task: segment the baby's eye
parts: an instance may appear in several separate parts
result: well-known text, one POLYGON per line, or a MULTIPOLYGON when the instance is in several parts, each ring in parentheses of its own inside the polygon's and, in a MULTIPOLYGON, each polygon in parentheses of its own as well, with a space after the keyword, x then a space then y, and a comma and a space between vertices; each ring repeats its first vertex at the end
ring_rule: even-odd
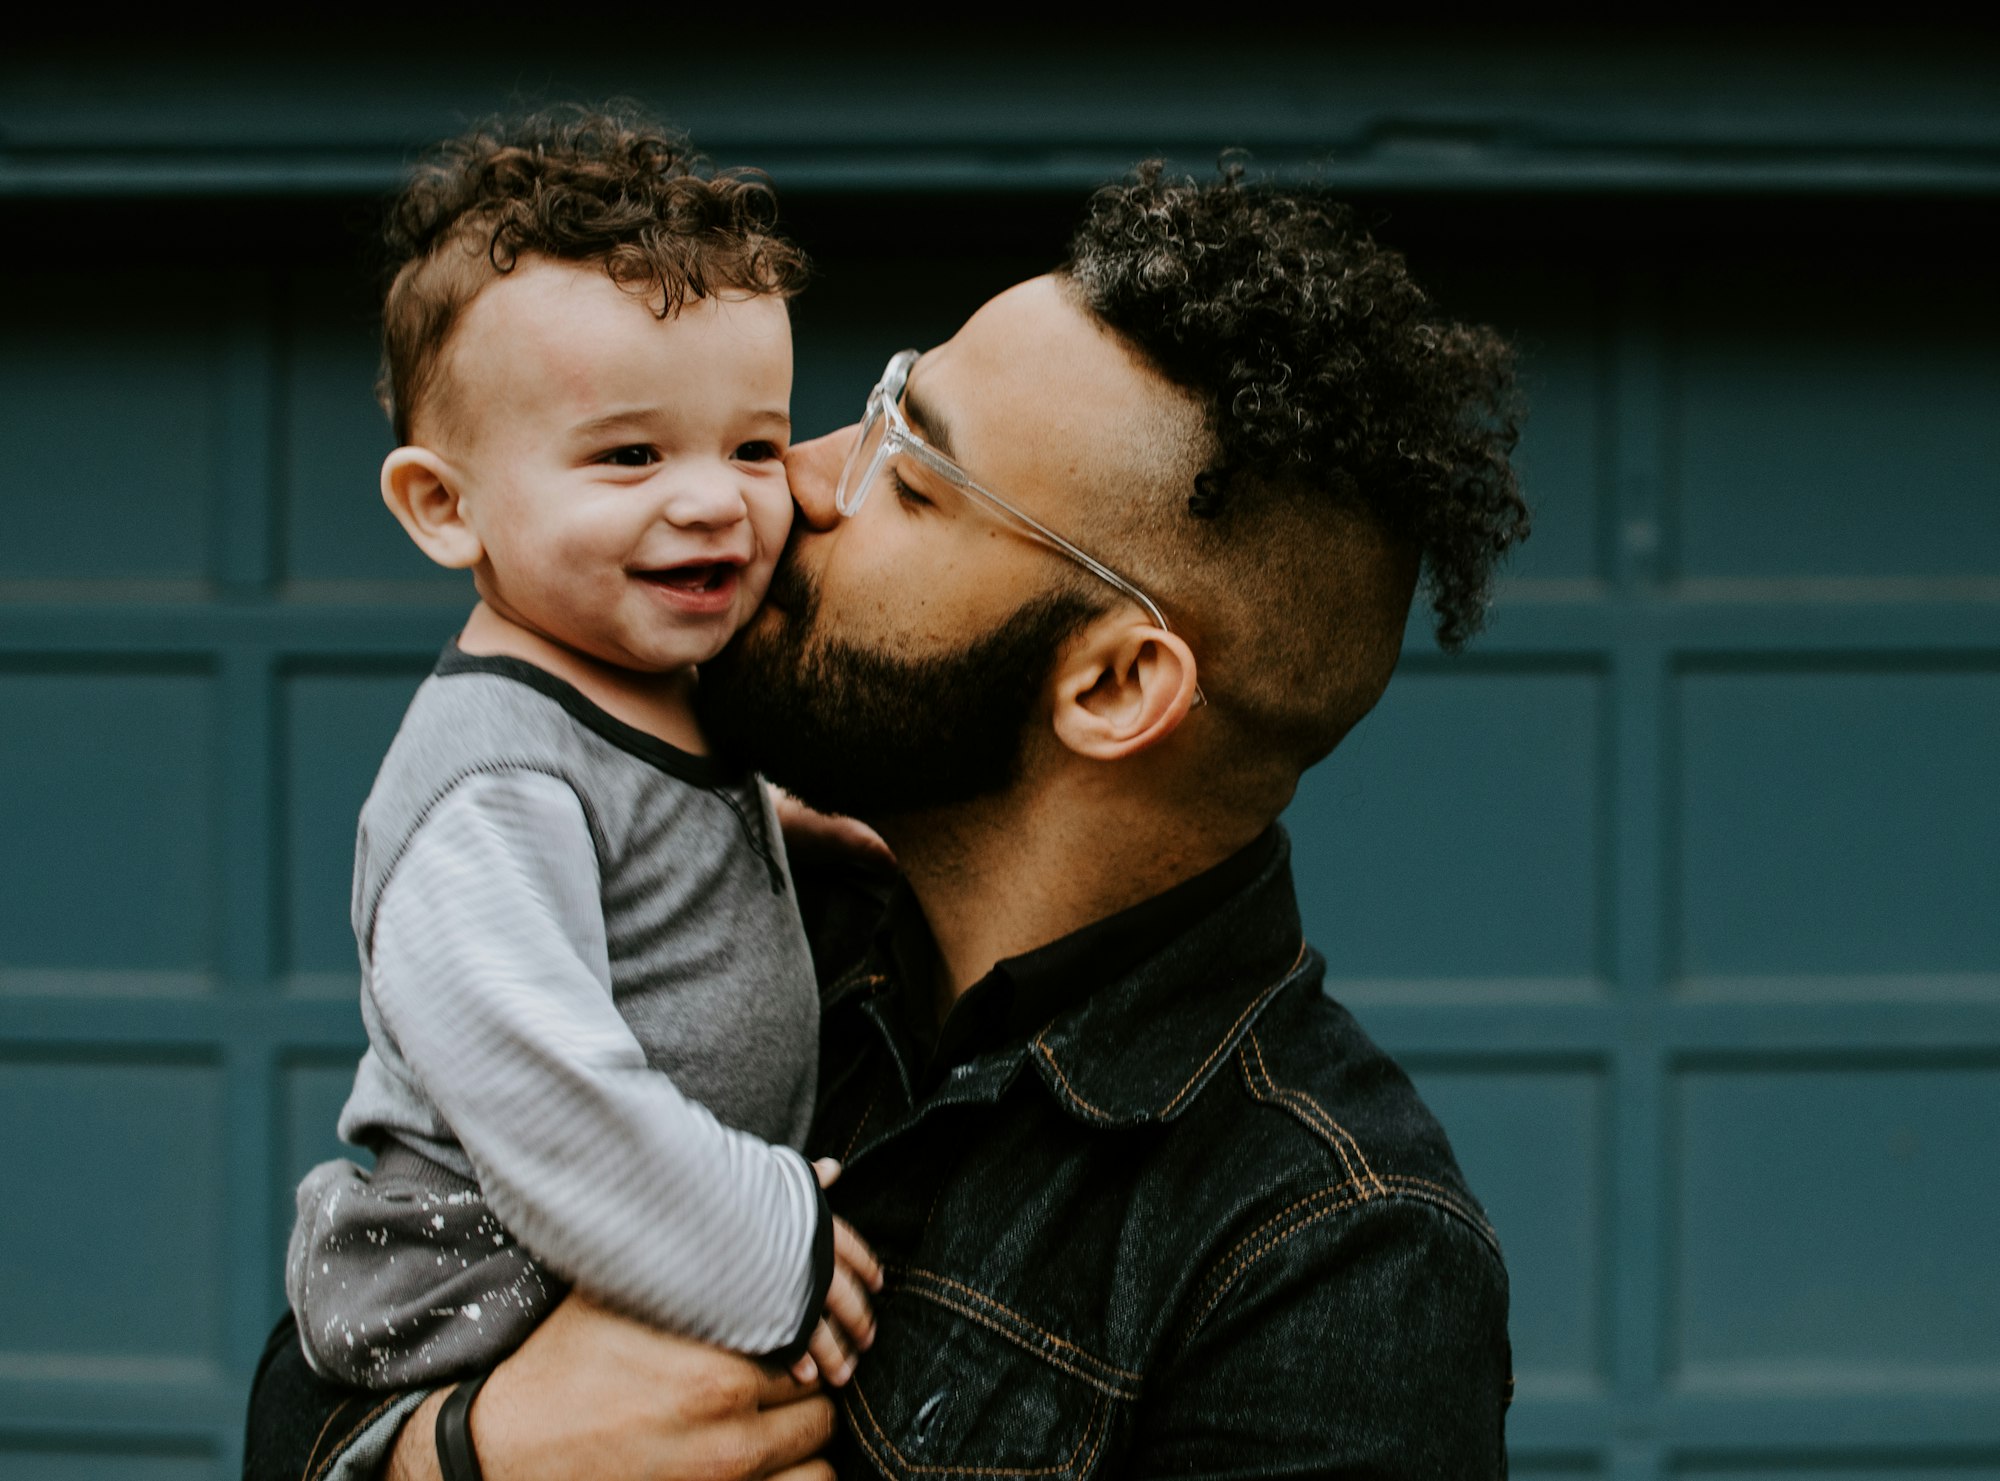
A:
POLYGON ((658 451, 649 445, 637 444, 615 448, 601 455, 596 461, 604 464, 623 467, 639 467, 648 466, 659 461, 658 451))
POLYGON ((733 455, 736 461, 759 462, 782 458, 782 452, 776 443, 768 440, 755 440, 739 445, 733 455))

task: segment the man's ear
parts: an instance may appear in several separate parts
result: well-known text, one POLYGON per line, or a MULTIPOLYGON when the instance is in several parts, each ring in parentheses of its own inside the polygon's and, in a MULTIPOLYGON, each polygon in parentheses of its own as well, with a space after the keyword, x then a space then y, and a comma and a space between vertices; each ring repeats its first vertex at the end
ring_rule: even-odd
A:
POLYGON ((1190 647, 1177 635, 1156 625, 1119 623, 1091 629, 1067 651, 1059 667, 1055 689, 1053 723, 1058 738, 1074 753, 1098 760, 1116 760, 1142 751, 1172 736, 1196 702, 1196 666, 1190 647))
POLYGON ((419 548, 437 564, 454 570, 475 566, 483 556, 483 544, 467 518, 459 472, 448 461, 429 449, 406 444, 390 452, 382 466, 380 482, 384 502, 419 548))

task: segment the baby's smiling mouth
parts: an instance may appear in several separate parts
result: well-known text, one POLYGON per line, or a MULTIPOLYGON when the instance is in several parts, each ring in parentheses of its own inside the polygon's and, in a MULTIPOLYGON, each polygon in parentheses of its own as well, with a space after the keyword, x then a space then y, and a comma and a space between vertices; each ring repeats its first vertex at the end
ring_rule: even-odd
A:
POLYGON ((741 592, 743 559, 727 556, 716 560, 683 562, 667 567, 631 570, 632 577, 644 584, 671 609, 692 617, 713 618, 733 611, 741 592))
POLYGON ((633 573, 641 580, 687 592, 716 591, 733 578, 738 568, 735 564, 726 561, 688 564, 660 570, 644 570, 633 573))

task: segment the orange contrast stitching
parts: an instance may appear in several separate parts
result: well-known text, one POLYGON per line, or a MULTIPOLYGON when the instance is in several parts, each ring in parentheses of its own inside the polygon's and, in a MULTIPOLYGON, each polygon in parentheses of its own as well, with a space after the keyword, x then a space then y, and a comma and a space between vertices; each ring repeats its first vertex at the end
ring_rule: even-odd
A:
POLYGON ((905 1279, 916 1278, 932 1281, 955 1289, 976 1301, 1003 1313, 1055 1345, 1073 1352, 1111 1373, 1139 1382, 1145 1380, 1143 1373, 1122 1369, 1098 1357, 1087 1350, 1037 1325, 1003 1303, 968 1285, 935 1272, 919 1268, 905 1270, 905 1279))
MULTIPOLYGON (((1287 1103, 1299 1108, 1311 1117, 1315 1117, 1351 1147, 1364 1173, 1381 1188, 1381 1180, 1374 1172, 1357 1140, 1342 1126, 1309 1094, 1278 1086, 1264 1059, 1260 1043, 1252 1030, 1247 1036, 1248 1043, 1256 1052, 1259 1070, 1272 1092, 1287 1103)), ((1348 1170, 1350 1177, 1355 1175, 1350 1163, 1348 1170)))
POLYGON ((1092 1115, 1103 1120, 1113 1120, 1110 1114, 1093 1105, 1078 1094, 1071 1085, 1042 1036, 1038 1035, 1035 1041, 1035 1046, 1057 1076, 1067 1094, 1080 1106, 1092 1115))
MULTIPOLYGON (((1303 940, 1294 961, 1282 977, 1258 994, 1233 1023, 1181 1088, 1155 1115, 1166 1116, 1190 1093, 1217 1056, 1224 1052, 1237 1029, 1269 998, 1293 980, 1300 964, 1305 958, 1307 947, 1303 940)), ((1114 1119, 1111 1115, 1085 1100, 1074 1090, 1046 1042, 1045 1030, 1033 1040, 1036 1048, 1055 1073, 1072 1100, 1092 1115, 1104 1120, 1114 1119)))
POLYGON ((1262 1004, 1293 979, 1306 954, 1307 946, 1302 940, 1296 957, 1280 979, 1262 992, 1247 1006, 1182 1088, 1159 1114, 1166 1115, 1190 1092, 1216 1058, 1223 1053, 1236 1031, 1262 1004))
POLYGON ((924 1223, 917 1242, 920 1247, 927 1242, 940 1203, 948 1185, 946 1181, 940 1181, 929 1204, 924 1223))
MULTIPOLYGON (((354 1437, 394 1406, 404 1395, 396 1395, 386 1400, 356 1423, 346 1436, 346 1441, 351 1443, 354 1437)), ((312 1473, 311 1481, 322 1481, 344 1449, 343 1445, 330 1452, 317 1471, 312 1473)), ((343 1406, 353 1401, 343 1401, 343 1406)))
POLYGON ((1402 1196, 1437 1207, 1462 1220, 1499 1254, 1499 1243, 1497 1234, 1487 1222, 1473 1213, 1448 1190, 1414 1179, 1406 1179, 1393 1174, 1387 1179, 1391 1184, 1412 1183, 1423 1192, 1400 1187, 1396 1191, 1402 1196))
POLYGON ((881 1091, 879 1083, 865 1108, 862 1116, 841 1155, 840 1160, 844 1163, 848 1160, 859 1141, 871 1116, 880 1098, 881 1091))
POLYGON ((321 1445, 334 1422, 347 1407, 354 1402, 351 1398, 340 1402, 328 1415, 316 1437, 306 1459, 305 1468, 301 1473, 302 1477, 308 1475, 312 1470, 321 1445))
MULTIPOLYGON (((1261 1047, 1253 1034, 1249 1037, 1259 1056, 1259 1067, 1272 1092, 1287 1103, 1322 1120, 1352 1147, 1368 1177, 1385 1194, 1389 1185, 1423 1188, 1437 1195, 1439 1201, 1479 1228, 1492 1233, 1490 1224, 1462 1202, 1452 1190, 1440 1184, 1408 1174, 1378 1174, 1368 1163, 1356 1138, 1330 1116, 1318 1102, 1305 1092, 1288 1090, 1276 1085, 1263 1061, 1261 1047)), ((1356 1176, 1345 1154, 1340 1153, 1351 1178, 1356 1176)))
POLYGON ((935 1292, 913 1292, 911 1294, 930 1301, 962 1316, 1016 1344, 1036 1358, 1082 1382, 1094 1389, 1122 1399, 1135 1399, 1137 1394, 1124 1392, 1102 1377, 1091 1373, 1059 1356, 1035 1350, 1024 1341, 1019 1333, 1010 1330, 990 1316, 972 1307, 935 1292))
MULTIPOLYGON (((1239 1060, 1247 1087, 1254 1097, 1268 1104, 1275 1099, 1282 1099, 1282 1093, 1270 1080, 1267 1069, 1263 1070, 1263 1078, 1271 1087, 1272 1093, 1268 1094, 1258 1086, 1257 1075, 1250 1062, 1250 1053, 1255 1040, 1253 1032, 1239 1049, 1239 1060)), ((1342 1140, 1329 1137, 1332 1148, 1341 1161, 1350 1182, 1359 1182, 1361 1178, 1342 1140)), ((1263 1069, 1260 1047, 1258 1047, 1259 1069, 1263 1069)))
POLYGON ((1390 1174, 1386 1180, 1390 1183, 1423 1189, 1436 1196, 1432 1201, 1448 1208, 1485 1233, 1497 1246, 1498 1240, 1497 1233, 1485 1218, 1463 1203, 1453 1190, 1437 1183, 1405 1174, 1390 1174))
MULTIPOLYGON (((1346 1210, 1391 1194, 1374 1194, 1365 1189, 1340 1199, 1282 1231, 1258 1249, 1243 1257, 1228 1273, 1192 1322, 1190 1331, 1199 1327, 1236 1281, 1251 1266, 1301 1230, 1346 1210)), ((1244 1237, 1216 1262, 1218 1267, 1235 1257, 1248 1245, 1256 1241, 1302 1207, 1357 1185, 1343 1182, 1300 1199, 1244 1237)), ((1483 1237, 1492 1233, 1483 1221, 1474 1220, 1447 1190, 1437 1189, 1442 1196, 1402 1191, 1401 1196, 1437 1206, 1469 1223, 1483 1237)), ((1392 1174, 1388 1180, 1393 1183, 1408 1181, 1436 1190, 1438 1186, 1416 1179, 1404 1179, 1392 1174)))
POLYGON ((1373 1195, 1364 1192, 1358 1196, 1343 1199, 1299 1221, 1290 1228, 1283 1231, 1261 1248, 1247 1256, 1232 1269, 1195 1318, 1193 1327, 1198 1328, 1241 1275, 1252 1265, 1300 1231, 1335 1214, 1370 1200, 1373 1195))
MULTIPOLYGON (((1314 1192, 1298 1199, 1268 1219, 1244 1236, 1215 1262, 1211 1269, 1218 1268, 1232 1259, 1242 1250, 1262 1237, 1275 1226, 1283 1223, 1301 1208, 1322 1199, 1339 1194, 1358 1185, 1357 1180, 1350 1180, 1314 1192)), ((1375 1196, 1363 1189, 1358 1196, 1348 1201, 1347 1206, 1367 1201, 1375 1196)))

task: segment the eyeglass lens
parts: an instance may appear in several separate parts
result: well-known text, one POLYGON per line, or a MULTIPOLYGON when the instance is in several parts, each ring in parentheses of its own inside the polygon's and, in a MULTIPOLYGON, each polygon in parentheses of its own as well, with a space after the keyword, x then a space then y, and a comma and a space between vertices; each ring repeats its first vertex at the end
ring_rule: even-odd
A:
POLYGON ((871 398, 860 432, 845 462, 836 492, 836 507, 843 516, 855 514, 879 472, 878 461, 886 437, 888 422, 880 395, 871 398))

